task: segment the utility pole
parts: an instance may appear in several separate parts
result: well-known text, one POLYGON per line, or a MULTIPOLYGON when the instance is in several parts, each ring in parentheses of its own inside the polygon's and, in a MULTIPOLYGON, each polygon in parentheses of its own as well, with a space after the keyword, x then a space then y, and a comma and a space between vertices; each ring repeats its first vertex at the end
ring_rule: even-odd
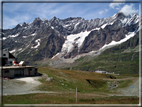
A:
POLYGON ((76 88, 76 104, 77 102, 77 86, 76 88))

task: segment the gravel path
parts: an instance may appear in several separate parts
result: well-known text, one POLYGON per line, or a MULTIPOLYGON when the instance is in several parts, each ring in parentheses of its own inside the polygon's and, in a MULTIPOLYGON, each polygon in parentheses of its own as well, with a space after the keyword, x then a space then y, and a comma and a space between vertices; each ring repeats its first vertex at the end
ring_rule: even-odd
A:
POLYGON ((139 79, 137 79, 133 84, 128 87, 124 88, 125 89, 120 89, 119 92, 121 92, 121 95, 126 96, 139 96, 139 79))
POLYGON ((6 80, 3 80, 3 95, 18 95, 22 94, 37 93, 54 93, 50 91, 51 92, 45 91, 40 91, 35 88, 41 84, 38 80, 38 79, 42 77, 25 77, 23 78, 18 78, 6 80))
MULTIPOLYGON (((115 96, 113 95, 120 96, 137 96, 138 98, 139 94, 142 94, 140 93, 139 92, 139 78, 133 78, 133 83, 129 86, 125 88, 121 88, 116 90, 117 94, 108 94, 111 96, 115 96)), ((123 80, 124 80, 124 79, 123 78, 123 80)), ((126 80, 127 80, 127 79, 126 78, 126 80)))

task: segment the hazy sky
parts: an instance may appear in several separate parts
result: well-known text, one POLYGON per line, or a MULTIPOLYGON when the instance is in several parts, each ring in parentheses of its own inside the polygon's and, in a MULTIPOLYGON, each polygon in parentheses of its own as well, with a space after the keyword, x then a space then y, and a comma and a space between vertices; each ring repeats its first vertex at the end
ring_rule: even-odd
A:
POLYGON ((17 24, 25 22, 27 23, 31 23, 34 19, 38 17, 42 19, 45 18, 48 20, 52 19, 55 15, 57 18, 64 19, 70 17, 81 17, 87 20, 98 18, 107 18, 120 11, 124 12, 127 16, 127 14, 135 13, 139 13, 139 3, 28 3, 24 2, 26 3, 3 3, 3 28, 6 29, 15 27, 17 24))

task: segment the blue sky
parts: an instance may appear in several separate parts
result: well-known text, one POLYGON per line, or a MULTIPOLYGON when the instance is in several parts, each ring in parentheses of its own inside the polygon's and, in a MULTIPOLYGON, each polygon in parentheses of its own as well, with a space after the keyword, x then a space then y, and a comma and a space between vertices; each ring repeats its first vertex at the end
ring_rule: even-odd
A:
POLYGON ((52 19, 55 15, 57 18, 64 19, 70 17, 81 17, 87 20, 98 18, 107 18, 120 11, 124 12, 126 15, 130 13, 139 13, 139 3, 3 3, 3 28, 6 29, 15 27, 17 24, 25 22, 27 23, 31 23, 34 19, 38 17, 42 19, 42 18, 46 18, 48 20, 52 19))

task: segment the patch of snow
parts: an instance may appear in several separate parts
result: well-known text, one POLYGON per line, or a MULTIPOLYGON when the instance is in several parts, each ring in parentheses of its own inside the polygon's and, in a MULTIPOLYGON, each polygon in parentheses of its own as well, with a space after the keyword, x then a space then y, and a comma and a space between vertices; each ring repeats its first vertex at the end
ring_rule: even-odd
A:
POLYGON ((31 36, 35 36, 36 34, 37 33, 33 33, 32 35, 31 33, 31 36))
POLYGON ((62 26, 65 27, 65 28, 71 25, 72 24, 69 24, 62 26))
POLYGON ((75 24, 74 28, 75 30, 77 26, 78 26, 80 22, 79 22, 75 24))
POLYGON ((14 35, 10 35, 7 37, 15 37, 19 36, 19 33, 18 33, 14 35))
POLYGON ((1 39, 5 40, 8 38, 4 37, 1 39))
POLYGON ((103 29, 105 28, 105 26, 109 25, 107 24, 108 23, 104 24, 100 27, 103 29))
POLYGON ((60 54, 58 53, 51 58, 52 59, 53 59, 60 54))
POLYGON ((91 30, 91 31, 85 31, 85 32, 81 32, 77 34, 72 34, 67 36, 67 37, 63 37, 66 38, 66 41, 64 43, 62 48, 62 51, 67 51, 67 52, 70 52, 71 50, 74 46, 73 46, 73 43, 75 43, 78 44, 78 48, 80 48, 81 45, 81 46, 86 37, 89 35, 90 32, 94 30, 99 30, 100 28, 96 28, 91 30), (76 42, 75 39, 77 39, 76 42), (77 38, 78 38, 78 39, 77 38))
POLYGON ((34 41, 37 42, 37 45, 33 47, 30 48, 36 48, 40 46, 40 41, 42 40, 38 39, 34 41))
POLYGON ((55 29, 53 28, 55 27, 51 26, 52 29, 55 29))
POLYGON ((125 20, 121 20, 121 21, 124 25, 128 20, 128 18, 123 19, 125 20))
POLYGON ((23 38, 27 38, 29 36, 22 36, 23 38))
POLYGON ((111 17, 116 18, 117 14, 118 13, 115 14, 111 17))
POLYGON ((135 20, 136 20, 135 23, 138 23, 139 21, 139 16, 137 16, 135 20))
POLYGON ((100 28, 94 28, 96 29, 92 29, 95 30, 100 30, 100 28))
POLYGON ((110 23, 108 24, 111 25, 114 23, 114 22, 110 23))
POLYGON ((135 14, 130 18, 125 18, 124 21, 121 21, 127 25, 131 25, 132 22, 134 22, 134 24, 138 23, 139 21, 139 16, 135 14))
POLYGON ((107 47, 109 47, 113 46, 118 45, 126 41, 135 35, 135 32, 129 32, 126 36, 125 34, 125 38, 117 42, 115 41, 110 42, 112 43, 106 44, 101 48, 99 49, 101 50, 107 47))
POLYGON ((13 49, 15 50, 8 51, 11 53, 15 52, 17 50, 13 49))
POLYGON ((22 24, 19 25, 22 27, 22 24))
MULTIPOLYGON (((103 29, 108 25, 112 25, 114 22, 110 23, 107 23, 102 25, 101 28, 103 29)), ((100 28, 99 27, 99 29, 100 29, 100 28)))
POLYGON ((23 49, 21 48, 19 49, 17 50, 20 51, 23 49))
POLYGON ((47 20, 46 18, 42 18, 42 20, 43 22, 47 20))
POLYGON ((72 34, 67 36, 67 39, 63 45, 62 50, 63 51, 71 52, 69 51, 74 47, 73 44, 74 43, 78 44, 78 48, 81 46, 86 36, 88 36, 88 34, 92 31, 84 31, 86 32, 82 32, 77 34, 72 34), (78 39, 75 41, 76 38, 78 38, 80 39, 78 39), (80 37, 81 38, 79 38, 79 37, 80 37))

